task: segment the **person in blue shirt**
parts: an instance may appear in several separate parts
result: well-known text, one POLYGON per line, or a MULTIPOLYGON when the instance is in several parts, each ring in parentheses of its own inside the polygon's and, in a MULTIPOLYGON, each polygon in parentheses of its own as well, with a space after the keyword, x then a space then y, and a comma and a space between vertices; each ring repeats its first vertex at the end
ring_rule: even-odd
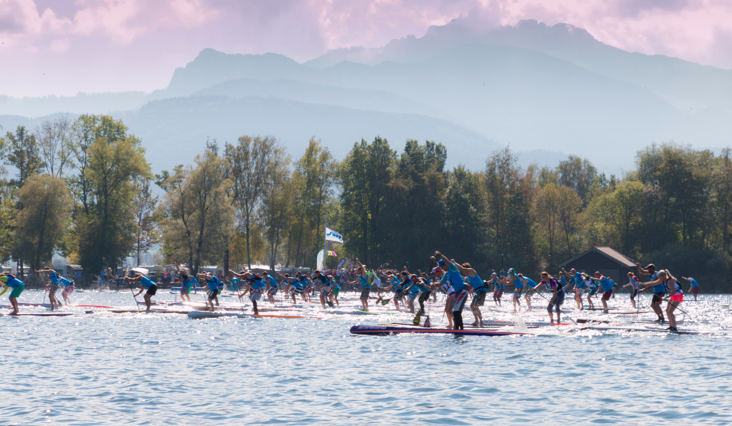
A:
POLYGON ((47 288, 49 295, 49 299, 52 311, 58 309, 59 303, 56 298, 56 292, 59 287, 59 279, 57 274, 52 268, 46 268, 41 270, 36 270, 35 273, 40 274, 48 274, 50 281, 46 288, 47 288))
POLYGON ((277 293, 278 289, 278 284, 275 279, 271 276, 266 271, 262 271, 262 280, 266 283, 267 287, 267 295, 270 303, 275 304, 275 297, 277 293))
POLYGON ((302 274, 298 271, 293 278, 287 273, 283 275, 277 274, 288 284, 285 290, 285 295, 291 295, 293 302, 293 304, 296 303, 296 296, 300 294, 305 303, 305 299, 303 295, 304 288, 302 283, 300 279, 302 274))
POLYGON ((454 322, 454 328, 460 330, 464 330, 464 325, 462 315, 462 311, 469 295, 465 282, 460 272, 469 269, 470 264, 466 264, 468 268, 458 264, 454 259, 448 259, 445 255, 438 251, 435 252, 435 257, 444 261, 448 266, 447 274, 454 292, 454 298, 455 302, 452 314, 454 322))
POLYGON ((492 272, 491 278, 487 283, 493 284, 494 288, 493 295, 494 303, 501 307, 501 300, 504 290, 504 285, 501 279, 496 272, 492 272))
POLYGON ((176 271, 176 272, 171 275, 171 283, 181 283, 180 296, 183 302, 187 301, 191 302, 189 294, 193 285, 192 277, 186 273, 181 268, 178 264, 174 262, 173 265, 176 271))
POLYGON ((237 292, 239 291, 239 287, 240 279, 235 277, 231 279, 229 285, 229 290, 232 292, 237 292))
POLYGON ((348 283, 353 285, 360 284, 362 289, 360 297, 360 301, 362 304, 362 309, 364 312, 368 312, 368 303, 369 297, 371 290, 371 284, 365 265, 361 264, 357 257, 354 261, 358 264, 356 281, 352 281, 348 283))
POLYGON ((328 275, 329 280, 331 281, 333 285, 333 289, 330 296, 330 306, 333 306, 334 302, 339 308, 338 294, 339 295, 341 289, 337 281, 332 275, 328 275))
POLYGON ((666 290, 664 285, 658 279, 658 273, 656 272, 656 268, 654 264, 648 264, 645 268, 641 268, 640 263, 636 263, 638 270, 638 275, 647 275, 650 277, 649 282, 655 282, 652 286, 641 284, 642 289, 639 291, 643 292, 646 288, 651 287, 654 294, 652 298, 651 305, 652 310, 659 316, 657 321, 662 323, 665 322, 662 305, 666 290))
POLYGON ((251 303, 252 301, 254 315, 259 315, 257 303, 261 298, 261 296, 267 286, 261 277, 255 274, 243 270, 239 273, 234 272, 233 270, 228 270, 232 275, 238 278, 243 279, 247 282, 248 288, 242 293, 238 294, 239 300, 248 293, 251 303))
POLYGON ((598 271, 595 272, 595 277, 591 279, 595 285, 595 286, 599 285, 601 289, 600 291, 603 295, 601 300, 603 307, 603 312, 607 314, 608 310, 607 302, 611 296, 613 292, 613 282, 598 271))
POLYGON ((623 286, 623 288, 630 287, 630 298, 632 306, 635 310, 636 306, 635 298, 639 291, 639 283, 637 278, 632 272, 628 272, 629 283, 623 286))
POLYGON ((514 286, 514 290, 512 298, 514 308, 513 313, 517 313, 517 310, 520 306, 520 298, 524 291, 524 285, 523 281, 516 273, 514 268, 510 268, 507 273, 503 280, 505 286, 514 286))
POLYGON ((519 278, 524 284, 527 290, 524 294, 524 298, 527 304, 528 309, 526 310, 531 313, 532 309, 530 299, 531 297, 530 290, 537 286, 537 283, 530 278, 522 275, 523 274, 518 274, 519 278))
POLYGON ((140 273, 135 273, 135 277, 125 277, 125 281, 128 282, 135 281, 140 283, 141 287, 140 291, 136 294, 134 294, 135 299, 139 295, 144 291, 146 291, 144 298, 145 303, 146 307, 146 311, 150 311, 152 303, 151 297, 155 295, 157 290, 157 286, 154 282, 144 275, 140 273))
POLYGON ((689 292, 694 295, 694 300, 697 301, 697 296, 699 292, 699 285, 697 281, 692 277, 682 277, 682 278, 690 283, 690 287, 688 291, 689 292))
POLYGON ((9 300, 14 310, 9 315, 14 315, 18 314, 19 310, 17 299, 24 290, 25 288, 25 283, 17 279, 14 275, 10 274, 0 273, 0 280, 6 288, 0 294, 1 295, 5 293, 9 287, 13 289, 9 296, 9 300))
POLYGON ((70 305, 69 296, 75 289, 74 281, 68 279, 62 276, 59 276, 60 285, 64 287, 61 293, 64 299, 65 305, 70 305))
POLYGON ((332 283, 325 274, 318 270, 313 271, 313 280, 315 284, 316 288, 319 292, 319 297, 323 310, 327 302, 332 308, 333 304, 330 300, 331 293, 332 289, 332 283))
POLYGON ((409 282, 404 289, 404 291, 407 295, 407 305, 411 313, 415 313, 414 302, 417 298, 419 294, 420 290, 419 284, 421 280, 419 276, 413 274, 409 276, 409 282))
MULTIPOLYGON (((456 295, 456 304, 459 302, 465 303, 467 297, 466 295, 464 302, 461 298, 461 294, 462 290, 468 291, 465 287, 465 282, 462 277, 465 276, 465 279, 475 293, 470 306, 471 310, 474 315, 474 322, 470 325, 482 327, 483 323, 480 307, 484 305, 485 297, 487 293, 487 288, 478 274, 469 263, 460 264, 451 259, 452 264, 458 272, 451 271, 452 267, 447 268, 452 282, 459 279, 463 281, 462 288, 459 290, 453 285, 456 295)), ((456 320, 456 328, 460 329, 464 329, 462 318, 461 308, 460 311, 459 325, 457 316, 453 315, 456 320)), ((442 255, 443 260, 447 259, 442 255)))
POLYGON ((563 267, 561 272, 569 278, 569 284, 573 284, 573 289, 575 300, 577 304, 577 309, 582 310, 584 309, 582 298, 582 294, 586 287, 585 282, 583 278, 581 273, 577 272, 575 268, 572 268, 568 273, 563 267))
POLYGON ((200 273, 199 272, 198 277, 205 280, 208 291, 207 303, 210 307, 211 311, 214 312, 215 306, 219 306, 219 302, 218 299, 219 289, 223 287, 223 285, 220 280, 215 274, 208 272, 200 273))

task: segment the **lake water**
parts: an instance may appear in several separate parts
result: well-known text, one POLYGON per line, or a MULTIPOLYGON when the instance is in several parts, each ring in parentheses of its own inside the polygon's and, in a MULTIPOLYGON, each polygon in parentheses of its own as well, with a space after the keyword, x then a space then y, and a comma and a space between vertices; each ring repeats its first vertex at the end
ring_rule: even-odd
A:
MULTIPOLYGON (((411 315, 387 315, 376 317, 326 315, 323 320, 230 318, 193 320, 184 315, 131 313, 118 315, 99 308, 86 315, 87 308, 61 309, 78 315, 67 317, 0 317, 3 339, 0 366, 2 380, 0 424, 228 424, 443 424, 518 423, 729 424, 732 420, 732 353, 730 296, 700 296, 700 301, 681 304, 689 314, 680 329, 714 331, 707 335, 675 335, 664 333, 582 330, 577 326, 532 329, 536 336, 458 338, 450 335, 350 336, 351 325, 409 321, 411 315)), ((130 292, 86 292, 73 294, 73 303, 134 307, 130 292)), ((498 309, 488 300, 484 308, 484 318, 516 319, 507 306, 498 309)), ((535 298, 535 312, 522 314, 523 321, 546 321, 543 299, 535 298)), ((572 319, 591 317, 627 321, 637 317, 570 311, 572 319)), ((20 302, 41 302, 45 296, 39 291, 25 291, 20 302)), ((627 295, 619 295, 610 305, 629 310, 627 295)), ((442 321, 438 307, 432 308, 433 327, 442 321)), ((355 294, 342 296, 343 304, 354 306, 355 294)), ((160 292, 155 300, 174 300, 176 295, 160 292)), ((48 312, 44 308, 25 307, 22 312, 48 312)), ((235 298, 221 298, 223 304, 234 304, 235 298)), ((466 308, 466 324, 473 316, 466 308)), ((316 307, 306 312, 319 315, 316 307)))

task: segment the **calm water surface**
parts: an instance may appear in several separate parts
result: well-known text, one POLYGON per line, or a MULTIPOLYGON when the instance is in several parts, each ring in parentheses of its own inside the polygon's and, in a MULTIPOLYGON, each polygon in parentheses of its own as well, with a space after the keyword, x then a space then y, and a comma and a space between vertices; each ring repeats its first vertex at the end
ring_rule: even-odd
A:
MULTIPOLYGON (((69 317, 0 317, 3 338, 0 365, 4 385, 0 391, 0 424, 270 424, 441 424, 518 423, 729 424, 732 420, 732 337, 724 331, 732 328, 731 296, 708 296, 681 306, 690 314, 681 329, 716 331, 710 335, 679 335, 582 330, 573 326, 540 331, 538 336, 497 338, 409 335, 378 337, 349 335, 351 325, 409 320, 410 316, 327 316, 323 319, 252 319, 236 318, 192 320, 183 315, 143 314, 113 314, 99 308, 87 315, 81 307, 62 310, 79 314, 69 317)), ((73 302, 133 307, 129 293, 86 293, 74 294, 73 302)), ((506 308, 496 310, 488 301, 483 311, 486 318, 514 319, 506 308)), ((21 302, 43 301, 43 292, 25 291, 21 302)), ((541 308, 522 316, 525 321, 546 320, 541 308)), ((627 296, 621 294, 611 304, 628 310, 627 296)), ((157 300, 172 300, 176 295, 159 293, 157 300)), ((572 318, 601 314, 570 312, 572 318)), ((47 312, 42 308, 26 307, 23 312, 47 312)), ((437 324, 441 320, 436 306, 432 316, 437 324)), ((234 303, 234 298, 222 298, 222 303, 234 303)))

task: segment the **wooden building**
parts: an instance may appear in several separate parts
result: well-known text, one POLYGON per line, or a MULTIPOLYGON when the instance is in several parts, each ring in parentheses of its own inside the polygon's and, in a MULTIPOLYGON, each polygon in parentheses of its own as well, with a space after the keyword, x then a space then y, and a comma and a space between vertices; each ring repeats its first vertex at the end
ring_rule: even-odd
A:
POLYGON ((568 271, 573 267, 579 272, 584 272, 591 276, 597 271, 606 276, 612 279, 621 286, 628 282, 627 273, 632 272, 637 274, 637 267, 634 260, 609 247, 594 247, 558 265, 568 271))

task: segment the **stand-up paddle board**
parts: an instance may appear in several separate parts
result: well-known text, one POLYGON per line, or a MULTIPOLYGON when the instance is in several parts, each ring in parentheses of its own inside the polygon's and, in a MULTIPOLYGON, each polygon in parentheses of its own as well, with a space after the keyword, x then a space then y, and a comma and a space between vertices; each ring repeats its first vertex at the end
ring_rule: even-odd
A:
POLYGON ((528 333, 488 330, 478 329, 460 330, 435 328, 413 327, 385 326, 378 326, 356 325, 351 327, 350 333, 360 335, 386 335, 410 333, 419 334, 451 334, 459 336, 472 336, 470 335, 480 336, 497 337, 502 336, 525 335, 532 335, 532 333, 528 333))
POLYGON ((0 314, 0 316, 33 316, 54 317, 69 316, 73 315, 73 313, 63 312, 55 312, 53 313, 28 313, 6 314, 0 314))

